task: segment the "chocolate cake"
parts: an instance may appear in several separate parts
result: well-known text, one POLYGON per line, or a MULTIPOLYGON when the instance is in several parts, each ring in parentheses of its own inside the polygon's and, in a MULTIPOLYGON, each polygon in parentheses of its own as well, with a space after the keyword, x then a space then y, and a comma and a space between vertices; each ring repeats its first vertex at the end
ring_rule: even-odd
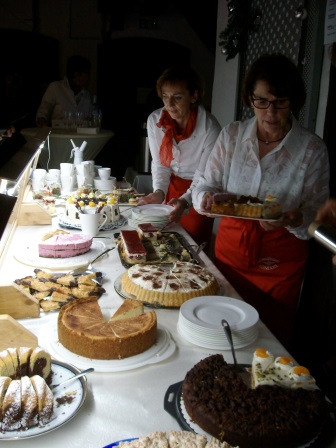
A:
POLYGON ((323 394, 319 389, 307 390, 300 387, 295 389, 276 386, 263 385, 253 389, 247 385, 238 371, 233 365, 228 365, 220 354, 216 354, 204 359, 197 364, 187 373, 182 386, 182 395, 185 408, 191 419, 206 432, 220 440, 241 448, 293 448, 311 441, 319 432, 328 415, 327 405, 323 394))

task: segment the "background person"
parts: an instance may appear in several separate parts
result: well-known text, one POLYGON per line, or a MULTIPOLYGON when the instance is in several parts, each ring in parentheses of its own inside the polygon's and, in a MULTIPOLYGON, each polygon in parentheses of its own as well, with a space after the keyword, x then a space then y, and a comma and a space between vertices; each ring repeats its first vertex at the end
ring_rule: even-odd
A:
POLYGON ((278 198, 284 211, 283 218, 275 222, 223 217, 220 222, 215 242, 216 265, 245 301, 257 309, 262 320, 281 342, 289 349, 308 255, 308 227, 314 218, 318 209, 328 199, 329 165, 327 148, 320 138, 300 126, 293 114, 298 112, 305 102, 305 90, 303 81, 298 70, 292 61, 280 54, 263 55, 253 63, 246 77, 243 92, 244 102, 253 109, 255 117, 242 122, 233 122, 223 129, 210 156, 204 172, 193 192, 193 201, 196 207, 210 210, 215 193, 225 193, 256 196, 263 200, 269 193, 278 198))
POLYGON ((39 126, 52 126, 52 120, 63 119, 65 113, 75 113, 80 112, 86 117, 90 116, 92 112, 92 101, 91 96, 87 88, 89 80, 91 65, 88 59, 79 55, 73 55, 68 59, 66 71, 66 75, 63 80, 55 81, 49 84, 43 96, 39 107, 36 114, 36 124, 39 126))
POLYGON ((199 177, 203 172, 207 160, 220 131, 220 126, 216 118, 204 109, 201 103, 204 93, 204 88, 202 80, 192 68, 185 66, 177 66, 166 69, 157 81, 156 88, 158 96, 162 99, 164 107, 154 111, 149 117, 147 123, 148 138, 152 159, 153 192, 143 198, 139 205, 166 203, 174 207, 170 215, 170 220, 181 224, 199 245, 205 241, 209 247, 212 232, 213 219, 200 215, 193 209, 191 193, 193 187, 197 184, 199 177))

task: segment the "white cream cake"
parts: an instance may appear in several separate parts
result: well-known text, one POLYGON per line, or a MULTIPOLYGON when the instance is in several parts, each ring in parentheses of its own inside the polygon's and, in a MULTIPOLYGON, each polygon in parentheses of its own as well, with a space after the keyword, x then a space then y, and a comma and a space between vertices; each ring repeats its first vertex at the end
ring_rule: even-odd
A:
POLYGON ((307 368, 303 366, 297 365, 291 357, 283 356, 276 357, 264 348, 259 348, 253 353, 252 368, 252 379, 253 387, 257 387, 261 385, 276 385, 284 387, 293 388, 316 389, 318 388, 314 379, 307 368))
POLYGON ((107 218, 106 223, 113 223, 120 220, 120 212, 116 197, 112 194, 106 194, 102 193, 98 190, 87 187, 83 187, 79 189, 67 199, 65 216, 67 220, 75 224, 80 224, 79 214, 81 209, 84 213, 94 210, 100 213, 100 224, 104 223, 104 217, 106 214, 107 218))

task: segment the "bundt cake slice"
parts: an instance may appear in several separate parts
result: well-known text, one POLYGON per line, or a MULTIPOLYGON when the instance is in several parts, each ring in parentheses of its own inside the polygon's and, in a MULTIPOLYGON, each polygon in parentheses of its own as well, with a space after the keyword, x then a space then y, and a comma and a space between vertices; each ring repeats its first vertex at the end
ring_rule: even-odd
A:
POLYGON ((37 395, 31 381, 29 377, 25 376, 21 378, 21 399, 22 407, 21 428, 25 429, 29 428, 38 424, 38 404, 37 395))
POLYGON ((21 384, 20 380, 12 380, 9 384, 6 392, 4 397, 2 411, 2 423, 3 421, 2 430, 16 430, 20 429, 21 425, 21 384))
POLYGON ((32 384, 35 390, 37 396, 38 408, 39 425, 43 426, 49 422, 52 416, 54 399, 53 394, 46 382, 42 377, 38 375, 34 375, 34 376, 30 378, 32 384))

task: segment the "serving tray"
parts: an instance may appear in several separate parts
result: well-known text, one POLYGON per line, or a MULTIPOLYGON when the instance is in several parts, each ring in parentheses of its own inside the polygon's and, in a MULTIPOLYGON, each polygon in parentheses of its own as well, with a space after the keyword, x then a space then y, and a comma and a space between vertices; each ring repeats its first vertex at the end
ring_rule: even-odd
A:
MULTIPOLYGON (((162 232, 162 237, 157 245, 148 239, 142 240, 147 252, 147 257, 146 264, 154 264, 171 265, 177 261, 183 261, 198 264, 202 263, 193 247, 187 241, 182 235, 177 232, 162 232), (166 244, 169 248, 166 250, 162 249, 161 244, 166 244), (185 256, 181 255, 183 250, 185 256)), ((118 247, 118 252, 122 265, 127 269, 138 263, 130 263, 126 260, 122 251, 121 243, 119 240, 118 247)))
MULTIPOLYGON (((170 414, 177 422, 182 430, 185 430, 206 435, 209 435, 205 432, 197 425, 191 421, 184 407, 182 395, 182 387, 183 381, 177 383, 170 385, 167 390, 164 397, 164 410, 170 414)), ((306 444, 298 446, 297 448, 323 448, 329 445, 336 432, 335 419, 336 421, 336 408, 328 400, 327 403, 329 410, 329 418, 322 427, 318 435, 311 441, 306 444)), ((242 376, 243 376, 244 381, 250 382, 250 375, 249 370, 252 365, 244 364, 239 364, 238 367, 242 376)))

